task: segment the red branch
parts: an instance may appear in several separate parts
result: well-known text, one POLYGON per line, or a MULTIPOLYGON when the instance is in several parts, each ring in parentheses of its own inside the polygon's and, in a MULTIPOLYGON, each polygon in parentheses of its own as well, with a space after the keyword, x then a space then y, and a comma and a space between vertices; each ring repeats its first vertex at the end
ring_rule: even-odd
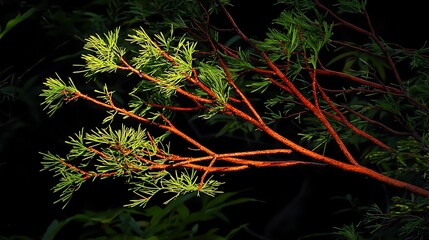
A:
MULTIPOLYGON (((400 96, 407 97, 405 92, 401 89, 372 82, 343 73, 325 69, 311 69, 307 62, 307 69, 311 78, 312 98, 307 98, 289 78, 284 70, 286 68, 271 61, 266 53, 258 48, 239 28, 229 13, 220 2, 216 0, 219 6, 237 34, 254 49, 258 52, 267 65, 268 69, 255 68, 250 71, 264 76, 275 86, 292 95, 298 103, 315 116, 326 129, 346 158, 347 162, 328 157, 303 147, 275 131, 267 125, 244 93, 234 82, 229 69, 221 55, 217 55, 217 59, 225 74, 226 80, 238 96, 238 99, 230 98, 228 103, 224 105, 223 113, 236 116, 247 122, 252 124, 259 130, 291 149, 270 149, 254 151, 226 153, 216 153, 177 128, 171 121, 161 115, 162 123, 156 122, 133 113, 124 108, 117 107, 109 97, 108 103, 103 102, 79 92, 62 92, 67 100, 74 100, 80 98, 107 109, 115 111, 138 121, 155 127, 178 136, 186 142, 194 146, 204 156, 181 156, 165 152, 158 148, 156 141, 148 134, 149 140, 155 149, 155 153, 143 152, 143 154, 166 160, 162 165, 133 152, 120 146, 115 146, 124 156, 129 154, 149 168, 163 170, 182 167, 195 169, 203 172, 199 186, 201 188, 207 175, 214 172, 240 171, 252 167, 287 167, 297 165, 327 164, 343 170, 364 175, 385 183, 420 195, 429 197, 429 190, 395 179, 391 178, 359 164, 349 151, 341 138, 328 120, 339 122, 355 133, 361 135, 384 149, 391 149, 387 145, 351 124, 319 84, 317 76, 322 75, 331 75, 347 81, 352 81, 368 87, 400 96), (267 161, 255 160, 255 157, 278 154, 290 154, 292 150, 310 158, 316 162, 289 160, 267 161), (334 114, 320 108, 320 100, 326 102, 334 114), (230 102, 243 102, 247 109, 241 110, 234 106, 230 102)), ((176 111, 185 111, 198 110, 216 102, 217 98, 213 91, 199 80, 197 71, 193 68, 191 76, 184 74, 184 78, 194 86, 198 87, 208 95, 206 98, 195 95, 185 90, 185 88, 176 87, 175 91, 195 103, 195 107, 164 106, 153 103, 148 104, 157 107, 170 109, 176 111)), ((210 44, 213 53, 221 51, 233 57, 238 57, 233 51, 215 42, 208 32, 209 18, 207 14, 205 26, 201 26, 194 20, 194 24, 210 44)), ((391 58, 375 34, 371 31, 367 31, 349 23, 335 15, 316 0, 316 5, 325 10, 343 24, 374 39, 383 50, 391 66, 395 69, 391 58)), ((159 83, 159 79, 142 72, 130 65, 122 56, 120 59, 122 66, 117 66, 119 70, 129 71, 148 81, 159 83)), ((82 174, 86 178, 97 176, 110 176, 116 173, 106 173, 95 175, 63 161, 61 162, 68 167, 82 174)), ((172 57, 155 44, 161 55, 174 66, 178 66, 172 57)), ((109 159, 109 156, 93 148, 88 149, 104 158, 109 159)), ((378 124, 357 113, 348 111, 373 124, 378 124)), ((127 167, 137 171, 142 168, 135 167, 131 161, 127 167)), ((394 73, 398 83, 402 83, 399 76, 394 73)))

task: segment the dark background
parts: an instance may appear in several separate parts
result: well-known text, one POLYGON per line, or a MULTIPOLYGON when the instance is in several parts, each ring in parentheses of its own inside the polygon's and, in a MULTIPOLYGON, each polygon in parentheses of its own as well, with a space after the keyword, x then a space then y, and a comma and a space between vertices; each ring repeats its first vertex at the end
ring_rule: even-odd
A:
MULTIPOLYGON (((22 22, 0 40, 0 83, 17 88, 12 96, 0 95, 0 207, 0 235, 25 235, 39 238, 53 219, 63 219, 84 209, 101 210, 122 205, 131 197, 123 185, 113 182, 108 182, 89 184, 76 194, 68 206, 63 211, 60 204, 52 205, 58 196, 52 193, 50 188, 56 183, 49 173, 40 171, 41 152, 51 151, 58 153, 65 151, 64 141, 84 126, 87 130, 98 125, 103 117, 101 112, 79 103, 66 106, 51 118, 42 110, 40 94, 43 81, 56 72, 65 77, 70 75, 84 43, 75 37, 75 30, 60 24, 61 29, 43 28, 45 12, 41 11, 27 21, 22 22)), ((383 201, 382 186, 374 181, 329 168, 305 167, 285 169, 258 169, 222 176, 219 180, 228 182, 222 190, 227 191, 244 190, 241 195, 258 199, 266 202, 239 206, 230 211, 231 218, 238 222, 249 222, 251 227, 255 232, 262 233, 267 222, 284 207, 289 206, 296 210, 297 215, 292 218, 293 222, 301 226, 291 235, 309 232, 325 231, 335 225, 354 216, 345 214, 343 218, 332 213, 344 207, 344 203, 331 197, 352 194, 366 202, 383 201), (302 196, 296 206, 293 200, 296 195, 302 196)), ((406 47, 421 48, 428 38, 427 23, 427 13, 422 1, 369 1, 369 11, 377 31, 385 41, 394 42, 406 47)), ((235 1, 231 12, 244 33, 252 37, 262 37, 272 18, 278 15, 278 9, 272 6, 270 1, 235 1)), ((3 28, 8 17, 25 10, 17 0, 14 4, 7 1, 0 1, 0 23, 3 28)), ((64 0, 61 5, 54 3, 58 8, 73 10, 81 8, 78 2, 64 0)), ((240 146, 239 142, 228 142, 224 138, 215 140, 229 146, 240 146)), ((89 23, 81 22, 81 32, 90 32, 91 28, 84 25, 89 23)), ((50 1, 45 1, 45 9, 50 7, 50 1)))

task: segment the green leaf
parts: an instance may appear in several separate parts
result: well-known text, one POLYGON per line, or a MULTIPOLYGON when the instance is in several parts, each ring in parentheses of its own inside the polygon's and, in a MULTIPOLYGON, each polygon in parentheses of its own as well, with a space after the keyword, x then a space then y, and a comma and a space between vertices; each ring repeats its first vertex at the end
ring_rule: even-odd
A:
MULTIPOLYGON (((126 54, 126 49, 122 48, 118 46, 118 41, 120 29, 118 26, 114 31, 110 31, 106 33, 103 37, 98 34, 89 37, 85 39, 86 43, 84 48, 88 53, 82 55, 82 59, 85 61, 84 70, 75 71, 75 73, 84 73, 88 76, 91 76, 97 73, 110 72, 116 72, 121 57, 126 54)), ((75 65, 77 66, 81 66, 83 65, 75 65)))
POLYGON ((43 236, 42 235, 42 240, 53 240, 56 238, 56 234, 62 229, 62 227, 67 223, 63 221, 60 222, 56 219, 52 221, 46 230, 43 236))
POLYGON ((5 28, 2 30, 0 26, 0 39, 2 39, 7 32, 8 32, 18 24, 26 19, 30 17, 34 14, 37 9, 35 8, 31 8, 28 10, 23 14, 19 14, 14 18, 8 21, 6 24, 5 28))
POLYGON ((69 83, 67 84, 60 78, 57 73, 57 78, 49 78, 43 83, 47 88, 43 89, 40 96, 46 98, 41 104, 46 106, 42 110, 47 110, 50 117, 67 101, 73 98, 75 93, 79 92, 70 78, 69 79, 69 83))

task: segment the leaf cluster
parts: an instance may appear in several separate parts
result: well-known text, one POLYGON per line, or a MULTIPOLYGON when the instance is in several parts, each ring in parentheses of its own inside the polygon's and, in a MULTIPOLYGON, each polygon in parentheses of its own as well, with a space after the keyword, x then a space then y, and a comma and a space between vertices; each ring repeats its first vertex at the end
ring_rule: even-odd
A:
MULTIPOLYGON (((51 222, 44 233, 42 239, 47 240, 56 239, 61 237, 85 239, 157 239, 161 240, 180 239, 231 239, 244 230, 245 224, 230 229, 230 215, 226 213, 227 210, 239 204, 243 204, 255 201, 254 199, 246 198, 237 198, 235 193, 229 193, 221 194, 215 197, 207 197, 195 198, 195 193, 190 193, 179 197, 164 206, 153 206, 145 208, 131 208, 127 207, 119 208, 114 208, 102 211, 92 211, 88 210, 71 216, 65 219, 56 219, 51 222), (228 231, 224 228, 228 225, 228 231)), ((27 236, 13 236, 14 239, 27 239, 27 236)), ((1 236, 0 239, 6 239, 1 236)))
MULTIPOLYGON (((173 132, 207 153, 211 152, 178 130, 172 122, 175 118, 174 112, 188 111, 211 125, 224 124, 217 135, 255 132, 257 123, 261 130, 299 132, 287 133, 297 139, 296 149, 304 148, 320 158, 327 156, 347 155, 350 148, 358 160, 353 167, 369 164, 377 167, 386 176, 428 188, 429 110, 427 105, 429 93, 426 70, 428 61, 425 48, 412 52, 397 46, 388 44, 373 36, 366 44, 342 42, 335 39, 334 31, 336 26, 326 11, 317 10, 313 1, 278 1, 293 6, 281 12, 263 40, 245 40, 251 49, 232 49, 220 43, 217 30, 206 30, 209 14, 216 12, 216 4, 200 5, 185 1, 177 12, 170 17, 169 28, 154 34, 143 27, 130 31, 122 42, 119 28, 102 35, 97 34, 86 39, 83 69, 75 72, 90 80, 108 74, 117 76, 116 72, 125 71, 126 78, 132 81, 126 101, 118 105, 113 96, 114 92, 104 85, 103 90, 94 90, 95 98, 83 94, 70 79, 66 84, 60 77, 47 79, 43 93, 45 110, 51 115, 65 103, 83 98, 105 108, 108 115, 103 122, 107 127, 94 129, 88 133, 79 132, 66 143, 72 148, 65 157, 43 152, 43 170, 50 170, 60 179, 53 191, 61 193, 59 202, 67 202, 75 191, 87 180, 122 177, 131 185, 130 189, 139 196, 127 206, 143 206, 159 192, 173 195, 166 203, 192 192, 215 196, 221 183, 209 178, 200 183, 196 169, 177 168, 173 157, 189 160, 193 157, 182 158, 170 153, 170 143, 175 147, 176 142, 167 143, 168 133, 173 132), (153 137, 147 128, 138 127, 134 128, 124 124, 117 131, 111 127, 116 115, 140 121, 161 131, 158 137, 153 137), (410 74, 401 79, 391 72, 395 67, 388 59, 407 65, 410 74), (183 20, 184 13, 190 14, 192 21, 183 20), (255 102, 262 102, 263 107, 254 109, 255 102), (289 122, 287 130, 279 123, 289 122), (255 120, 242 123, 256 114, 255 120), (243 93, 254 98, 248 102, 243 93), (331 75, 346 81, 338 82, 331 75), (334 70, 327 70, 326 66, 332 66, 334 70), (325 51, 329 53, 321 59, 325 51), (330 146, 338 147, 331 151, 330 146), (213 48, 217 51, 206 51, 213 48), (339 63, 339 69, 334 68, 339 63)), ((423 212, 427 211, 427 204, 411 194, 399 199, 391 198, 389 213, 366 214, 371 218, 361 225, 401 220, 397 234, 406 237, 411 236, 413 227, 426 233, 427 227, 419 227, 427 222, 423 212)), ((337 1, 338 14, 365 13, 366 1, 337 1)), ((344 225, 336 234, 351 239, 357 239, 362 226, 344 225)), ((172 11, 170 3, 163 2, 166 11, 172 11)), ((398 225, 388 225, 389 231, 398 225)))

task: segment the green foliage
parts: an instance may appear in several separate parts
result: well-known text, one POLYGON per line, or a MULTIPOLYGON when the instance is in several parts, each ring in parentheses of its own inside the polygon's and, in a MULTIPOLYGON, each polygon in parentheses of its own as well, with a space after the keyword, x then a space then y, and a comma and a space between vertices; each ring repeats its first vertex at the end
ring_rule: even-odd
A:
POLYGON ((84 49, 93 54, 83 54, 82 58, 87 63, 83 66, 87 69, 84 71, 90 75, 98 73, 109 72, 115 71, 117 67, 117 63, 121 57, 125 54, 125 50, 118 47, 117 43, 119 35, 119 28, 115 29, 117 30, 107 33, 104 38, 100 37, 99 35, 91 36, 87 39, 85 44, 84 49))
MULTIPOLYGON (((363 90, 352 97, 346 97, 344 93, 337 94, 338 99, 344 99, 344 108, 340 108, 341 112, 347 115, 351 122, 358 128, 368 132, 392 146, 391 150, 369 147, 362 149, 362 145, 365 140, 339 125, 332 124, 342 138, 347 141, 349 145, 354 145, 365 162, 373 164, 382 170, 383 174, 408 182, 412 182, 426 189, 429 187, 428 177, 428 147, 427 132, 429 127, 427 75, 427 64, 428 58, 423 56, 429 50, 424 47, 414 50, 405 49, 393 44, 384 43, 387 51, 398 64, 404 64, 408 70, 406 75, 401 80, 400 87, 407 90, 405 95, 387 94, 363 90), (349 108, 360 115, 377 122, 382 129, 387 129, 387 133, 375 128, 359 117, 350 115, 349 108)), ((341 239, 427 239, 428 226, 428 217, 427 198, 411 194, 392 197, 385 211, 374 205, 365 215, 365 219, 357 224, 352 224, 337 228, 335 233, 341 239)), ((372 41, 366 44, 348 43, 333 50, 339 54, 333 56, 326 66, 338 63, 342 72, 378 83, 384 86, 391 85, 398 85, 391 73, 392 68, 385 59, 385 54, 376 42, 372 41)), ((334 140, 324 127, 318 124, 311 118, 304 118, 305 126, 299 134, 303 142, 307 142, 310 149, 325 153, 329 143, 334 140)), ((337 1, 338 14, 345 13, 361 14, 365 12, 367 1, 337 1)), ((284 107, 285 103, 275 98, 266 103, 276 103, 270 105, 271 118, 272 122, 291 116, 292 107, 284 107), (283 108, 272 108, 278 106, 283 108)), ((307 1, 300 3, 293 1, 278 1, 282 3, 290 4, 304 12, 312 10, 307 1)), ((331 111, 325 104, 327 103, 320 100, 321 108, 327 111, 331 111)), ((288 55, 278 52, 278 57, 271 57, 277 60, 288 55)), ((271 44, 266 50, 276 49, 274 40, 271 44)), ((290 79, 295 79, 302 76, 294 73, 290 79)), ((344 89, 353 91, 354 86, 346 86, 344 89)), ((283 41, 283 45, 290 49, 290 43, 283 41)), ((289 35, 288 41, 290 42, 294 35, 289 35)), ((266 39, 265 44, 270 43, 266 39)), ((299 58, 293 62, 299 62, 299 58)))
POLYGON ((221 191, 217 190, 221 183, 212 179, 208 179, 201 187, 198 185, 196 172, 192 169, 190 174, 186 169, 178 175, 177 171, 173 174, 166 172, 158 172, 156 173, 152 172, 136 177, 141 181, 131 182, 132 185, 134 185, 133 190, 140 198, 136 200, 131 200, 131 204, 126 205, 131 207, 140 206, 145 206, 152 196, 153 196, 158 192, 163 191, 163 193, 171 193, 175 194, 163 204, 166 204, 181 195, 189 193, 197 192, 198 197, 200 192, 213 197, 215 194, 222 193, 221 191))
POLYGON ((35 8, 30 8, 23 14, 16 14, 18 15, 14 18, 9 20, 8 21, 4 27, 4 30, 0 25, 0 39, 2 39, 6 33, 10 31, 12 29, 18 24, 26 19, 27 19, 36 12, 37 9, 35 8))
MULTIPOLYGON (((162 32, 154 35, 154 40, 146 33, 144 29, 135 30, 135 34, 129 35, 129 41, 139 46, 139 56, 133 58, 134 66, 141 71, 145 72, 156 77, 159 81, 157 85, 160 94, 164 94, 168 97, 175 93, 176 87, 183 86, 184 76, 190 76, 193 63, 193 55, 195 52, 196 43, 187 41, 184 36, 177 40, 174 36, 173 28, 172 27, 168 38, 162 32), (168 53, 171 59, 165 59, 163 53, 168 53), (175 64, 170 64, 173 60, 175 64)), ((144 86, 139 87, 144 88, 144 86)))
POLYGON ((401 239, 426 239, 429 235, 429 230, 427 227, 428 223, 427 214, 429 207, 427 199, 419 200, 408 200, 404 198, 394 197, 392 207, 387 213, 383 211, 378 207, 374 206, 370 209, 368 211, 362 225, 369 229, 374 236, 377 236, 382 239, 388 239, 396 236, 401 239))
POLYGON ((328 25, 328 23, 324 21, 320 23, 311 20, 301 11, 296 12, 294 11, 286 10, 281 13, 279 17, 274 20, 273 23, 280 26, 281 30, 271 29, 264 42, 259 42, 258 45, 260 48, 268 53, 272 61, 283 60, 296 62, 294 64, 298 64, 301 68, 305 67, 303 56, 296 53, 297 49, 304 52, 304 55, 307 59, 313 68, 317 68, 317 62, 319 53, 328 42, 332 34, 332 25, 328 25))
POLYGON ((338 12, 341 13, 353 13, 351 14, 364 13, 366 10, 367 0, 356 0, 350 1, 344 0, 340 0, 337 2, 339 3, 335 5, 338 6, 338 12))
MULTIPOLYGON (((329 62, 327 64, 328 66, 334 64, 338 62, 342 62, 343 64, 342 72, 344 72, 355 76, 359 76, 368 77, 373 69, 376 71, 380 77, 382 81, 386 81, 386 71, 390 68, 384 59, 370 53, 353 50, 349 51, 346 51, 338 55, 329 62)), ((340 47, 335 50, 340 52, 343 48, 340 47)))
MULTIPOLYGON (((67 142, 72 148, 69 154, 64 159, 50 153, 43 154, 45 162, 44 170, 50 170, 56 172, 56 176, 62 176, 58 185, 54 188, 54 192, 63 191, 59 200, 66 203, 73 192, 78 189, 85 179, 126 175, 134 187, 134 191, 142 198, 132 205, 145 205, 154 194, 162 190, 176 193, 176 196, 191 191, 199 191, 211 195, 217 192, 218 181, 209 180, 198 188, 193 171, 190 175, 171 175, 162 171, 158 172, 142 173, 149 170, 142 159, 149 158, 148 162, 162 164, 168 156, 168 150, 162 149, 165 159, 153 159, 154 153, 152 148, 157 148, 166 135, 157 138, 144 141, 145 137, 144 130, 123 127, 121 131, 113 131, 110 127, 106 129, 96 129, 90 134, 77 133, 77 138, 67 142), (96 158, 95 171, 88 171, 80 170, 88 165, 87 159, 96 158), (83 158, 85 164, 70 169, 68 163, 76 158, 83 158), (138 176, 134 178, 137 184, 130 180, 135 172, 138 176), (169 176, 173 180, 164 180, 164 176, 169 176), (95 147, 103 147, 95 151, 95 147)), ((133 99, 129 104, 133 109, 130 113, 138 113, 143 117, 145 112, 150 108, 141 109, 145 104, 153 99, 168 99, 174 93, 176 88, 182 86, 183 78, 191 75, 193 56, 195 49, 195 43, 191 43, 183 37, 176 41, 172 29, 168 38, 161 33, 154 36, 158 43, 151 39, 144 30, 140 29, 128 37, 131 44, 137 44, 140 48, 138 57, 133 58, 133 66, 151 74, 154 80, 145 85, 144 81, 139 82, 131 92, 133 99), (150 95, 144 95, 150 99, 144 101, 138 93, 150 91, 150 95), (152 92, 148 87, 157 90, 152 92), (169 57, 165 58, 167 52, 169 57)), ((84 49, 95 54, 83 54, 82 59, 86 62, 84 70, 76 73, 85 72, 84 76, 89 77, 100 73, 116 71, 126 50, 118 46, 119 29, 105 34, 103 39, 99 35, 88 37, 84 49)), ((41 95, 45 100, 42 104, 50 116, 66 102, 76 99, 80 93, 71 80, 66 84, 58 75, 56 79, 49 77, 45 83, 46 88, 41 95)), ((218 107, 211 108, 208 113, 201 116, 208 118, 221 111, 228 98, 228 86, 225 81, 222 69, 201 62, 199 67, 201 81, 211 88, 219 103, 218 107)), ((112 94, 105 85, 104 91, 95 91, 106 104, 112 104, 112 94)), ((112 121, 117 111, 109 111, 109 116, 102 122, 106 123, 112 121)), ((160 114, 153 113, 151 120, 155 120, 160 114)))
POLYGON ((423 141, 425 142, 418 142, 415 138, 409 137, 397 141, 397 147, 398 151, 393 152, 385 151, 373 151, 368 155, 368 159, 383 168, 385 173, 400 179, 409 180, 423 184, 427 187, 429 165, 428 159, 429 155, 426 145, 429 143, 427 137, 423 141))
POLYGON ((339 228, 335 228, 337 231, 332 235, 336 235, 336 239, 349 240, 357 240, 361 239, 358 232, 356 230, 354 225, 344 225, 343 227, 339 228))
MULTIPOLYGON (((85 38, 83 62, 74 73, 103 86, 86 95, 76 80, 65 82, 59 77, 46 79, 42 93, 44 108, 50 116, 66 103, 77 100, 89 102, 105 109, 107 116, 99 127, 86 133, 82 130, 65 143, 71 148, 64 157, 48 152, 43 154, 43 171, 50 171, 60 180, 52 189, 60 194, 58 202, 67 203, 75 192, 89 179, 122 178, 137 196, 127 207, 145 207, 156 194, 163 193, 171 196, 164 203, 173 205, 176 212, 171 216, 172 207, 165 214, 160 207, 146 209, 152 216, 152 232, 158 233, 159 222, 191 217, 189 209, 176 203, 200 193, 213 197, 221 192, 217 188, 222 184, 207 175, 217 171, 236 171, 255 166, 267 166, 274 163, 264 161, 249 163, 263 151, 241 157, 245 153, 237 152, 222 158, 223 162, 219 164, 219 155, 183 131, 175 121, 177 112, 185 111, 210 126, 222 125, 215 136, 235 136, 239 133, 258 141, 262 133, 304 159, 318 160, 355 173, 360 173, 396 186, 398 179, 424 191, 429 188, 429 133, 428 83, 426 47, 413 52, 395 45, 385 43, 371 32, 366 32, 327 11, 319 2, 284 0, 277 3, 287 7, 274 20, 264 39, 248 39, 233 26, 243 43, 233 36, 223 44, 219 28, 210 27, 209 17, 220 12, 217 0, 197 4, 193 1, 154 1, 150 9, 145 1, 130 1, 127 6, 112 0, 109 12, 114 20, 124 23, 125 19, 115 8, 130 7, 130 11, 146 23, 148 17, 159 14, 162 20, 151 26, 141 26, 132 29, 116 27, 102 35, 96 34, 85 38), (370 38, 367 43, 350 43, 335 38, 335 20, 370 38), (409 72, 400 78, 392 61, 406 65, 409 72), (120 87, 112 87, 110 80, 127 82, 120 87), (116 100, 117 92, 128 93, 116 100), (380 172, 374 175, 373 165, 380 172), (121 128, 114 127, 119 120, 121 128), (231 167, 238 162, 243 164, 231 167), (234 49, 230 46, 241 45, 234 49)), ((348 223, 330 233, 340 239, 362 239, 370 231, 380 237, 399 236, 409 240, 414 235, 427 237, 428 204, 426 199, 413 193, 400 194, 392 193, 385 213, 376 206, 365 214, 367 218, 358 224, 348 223)), ((365 14, 367 1, 350 1, 338 1, 335 5, 338 14, 365 14)), ((189 231, 181 229, 186 236, 194 235, 199 225, 193 225, 189 231)), ((137 230, 140 237, 144 232, 133 223, 137 230)), ((127 27, 139 21, 133 19, 127 27)))
POLYGON ((153 163, 160 165, 164 164, 169 153, 168 146, 164 146, 163 142, 167 135, 162 135, 156 138, 148 138, 146 132, 139 127, 136 129, 123 126, 121 130, 114 130, 110 127, 102 129, 97 129, 85 134, 81 131, 68 141, 65 142, 72 147, 64 159, 51 153, 42 153, 44 161, 41 163, 45 166, 42 170, 54 171, 54 176, 60 177, 58 184, 53 188, 54 192, 61 192, 59 202, 68 203, 74 192, 87 180, 98 178, 102 179, 112 177, 123 177, 132 185, 131 190, 141 197, 127 206, 145 206, 150 199, 158 192, 175 193, 166 203, 179 196, 191 192, 200 192, 212 196, 216 193, 221 193, 217 189, 220 183, 209 178, 202 186, 198 185, 195 171, 171 174, 163 170, 157 171, 152 170, 148 167, 153 163), (165 154, 165 158, 158 158, 156 154, 160 148, 165 154), (83 170, 90 165, 94 166, 94 170, 83 170), (77 160, 81 160, 75 166, 71 167, 77 160))
POLYGON ((200 80, 210 88, 213 92, 216 97, 216 102, 217 102, 216 106, 210 107, 208 112, 200 115, 203 119, 209 119, 217 113, 223 109, 229 98, 229 92, 231 88, 226 80, 225 74, 223 70, 219 66, 207 64, 201 61, 197 70, 201 72, 199 76, 200 80))
POLYGON ((7 146, 21 136, 20 132, 31 132, 36 129, 41 132, 45 132, 42 120, 45 114, 39 110, 40 90, 43 86, 41 76, 45 75, 47 65, 51 68, 62 69, 69 65, 69 61, 77 61, 83 51, 77 51, 75 46, 80 45, 88 35, 113 29, 120 25, 123 30, 135 24, 142 24, 146 18, 154 16, 155 12, 145 12, 143 18, 134 18, 137 11, 134 6, 147 1, 133 0, 128 1, 108 0, 100 0, 88 1, 84 4, 76 2, 63 6, 62 2, 54 1, 7 1, 0 1, 0 42, 2 46, 1 52, 8 58, 0 72, 0 85, 1 123, 0 152, 11 147, 7 146), (15 44, 23 39, 29 40, 25 45, 15 44))
POLYGON ((52 78, 48 78, 44 85, 48 88, 43 90, 42 94, 40 96, 45 98, 45 102, 41 103, 45 105, 44 110, 47 110, 49 115, 53 115, 64 103, 66 101, 73 99, 73 93, 78 92, 70 78, 68 86, 57 74, 57 79, 52 78))
MULTIPOLYGON (((201 197, 195 200, 195 193, 190 193, 179 197, 169 203, 163 207, 157 206, 152 206, 145 208, 113 208, 102 211, 95 211, 87 210, 81 213, 78 213, 62 220, 55 219, 48 226, 41 239, 46 240, 58 239, 60 237, 84 239, 144 239, 171 240, 192 239, 211 240, 232 239, 244 230, 246 224, 230 227, 231 223, 230 216, 225 212, 230 208, 236 205, 249 203, 256 200, 249 198, 237 198, 235 193, 229 193, 221 194, 215 197, 201 197)), ((11 236, 7 238, 0 237, 0 239, 33 239, 26 236, 11 236)))

